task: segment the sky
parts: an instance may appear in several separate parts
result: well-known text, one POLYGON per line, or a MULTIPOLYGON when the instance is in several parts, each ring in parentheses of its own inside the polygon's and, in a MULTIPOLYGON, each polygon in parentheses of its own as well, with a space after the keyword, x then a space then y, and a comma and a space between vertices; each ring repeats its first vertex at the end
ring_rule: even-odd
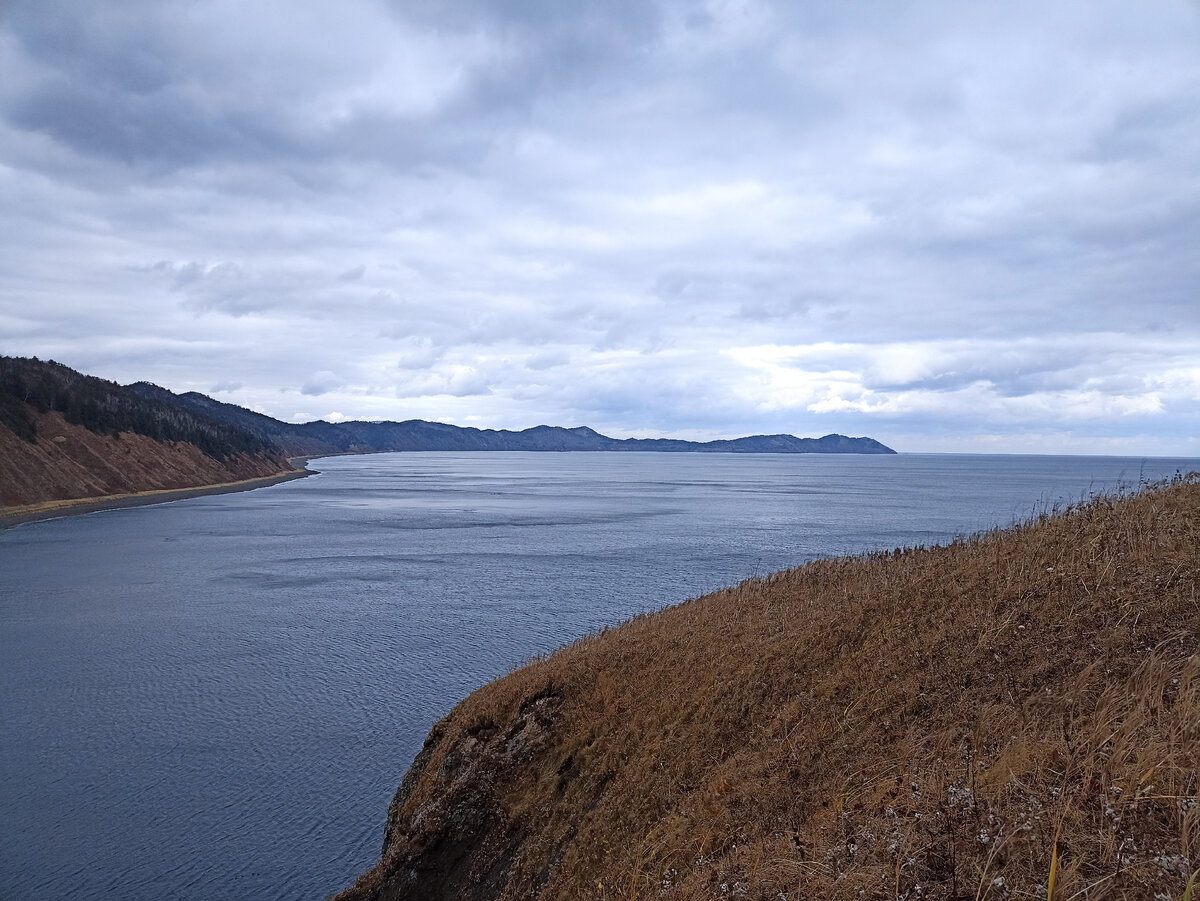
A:
POLYGON ((420 418, 493 428, 588 425, 613 436, 867 435, 909 452, 1091 453, 1200 456, 1200 4, 1195 0, 1064 0, 1060 2, 652 0, 378 0, 123 0, 119 3, 0 0, 0 353, 53 359, 102 378, 198 391, 291 421, 420 418))

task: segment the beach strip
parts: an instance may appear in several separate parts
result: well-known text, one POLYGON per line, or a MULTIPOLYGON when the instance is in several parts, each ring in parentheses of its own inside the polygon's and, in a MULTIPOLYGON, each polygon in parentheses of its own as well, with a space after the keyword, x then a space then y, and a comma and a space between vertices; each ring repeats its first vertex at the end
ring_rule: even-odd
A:
POLYGON ((306 458, 297 458, 289 462, 301 468, 281 472, 274 475, 232 482, 175 489, 162 489, 123 494, 49 501, 35 504, 0 508, 0 530, 27 523, 106 510, 154 504, 198 497, 251 490, 314 475, 316 471, 305 468, 306 458))

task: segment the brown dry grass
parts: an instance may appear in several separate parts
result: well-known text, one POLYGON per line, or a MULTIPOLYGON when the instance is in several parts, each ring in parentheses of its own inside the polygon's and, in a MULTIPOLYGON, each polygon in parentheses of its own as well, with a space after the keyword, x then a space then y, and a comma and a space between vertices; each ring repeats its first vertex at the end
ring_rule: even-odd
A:
POLYGON ((1200 612, 1195 595, 1200 542, 1200 485, 1193 477, 1128 498, 1106 498, 944 547, 820 561, 650 614, 583 640, 476 691, 436 727, 390 811, 384 857, 345 897, 418 898, 827 899, 1180 898, 1200 861, 1200 654, 1200 612))

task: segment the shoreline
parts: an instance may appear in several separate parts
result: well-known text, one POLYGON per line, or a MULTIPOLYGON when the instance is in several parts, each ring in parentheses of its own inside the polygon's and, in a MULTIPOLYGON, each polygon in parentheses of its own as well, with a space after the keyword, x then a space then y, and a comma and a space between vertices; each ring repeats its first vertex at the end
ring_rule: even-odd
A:
POLYGON ((0 531, 29 523, 108 510, 150 505, 207 496, 252 490, 311 476, 319 472, 305 468, 309 457, 296 457, 289 460, 290 464, 297 468, 272 475, 239 481, 174 489, 160 489, 123 494, 50 501, 10 508, 0 509, 0 531))

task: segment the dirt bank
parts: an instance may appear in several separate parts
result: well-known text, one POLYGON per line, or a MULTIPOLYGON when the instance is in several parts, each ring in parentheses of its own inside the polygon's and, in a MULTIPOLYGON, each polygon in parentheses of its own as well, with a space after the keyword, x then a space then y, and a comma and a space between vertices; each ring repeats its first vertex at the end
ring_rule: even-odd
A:
POLYGON ((318 474, 314 470, 300 469, 285 471, 269 476, 191 488, 155 490, 90 498, 53 501, 15 507, 0 508, 0 530, 21 524, 100 511, 168 502, 191 498, 251 490, 318 474))

